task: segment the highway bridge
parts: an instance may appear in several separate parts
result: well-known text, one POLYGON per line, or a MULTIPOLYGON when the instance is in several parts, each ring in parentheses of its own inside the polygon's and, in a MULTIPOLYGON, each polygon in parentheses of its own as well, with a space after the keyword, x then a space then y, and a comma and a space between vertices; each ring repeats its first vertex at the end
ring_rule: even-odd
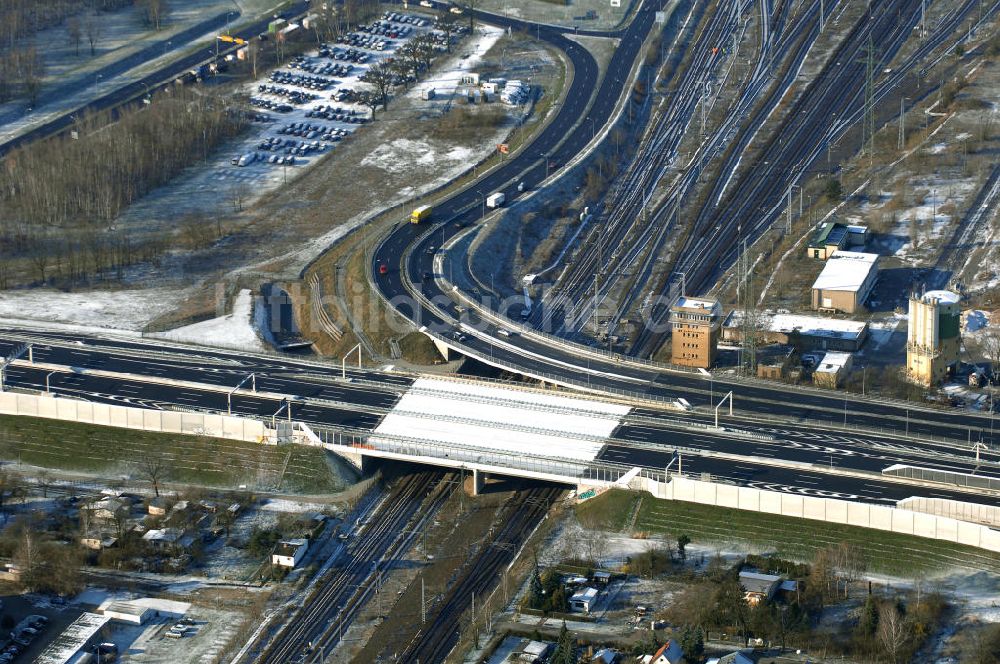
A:
MULTIPOLYGON (((9 328, 0 330, 0 356, 31 343, 30 357, 25 352, 3 369, 5 389, 152 410, 229 414, 261 421, 276 431, 278 422, 292 422, 302 442, 324 446, 360 463, 363 457, 399 459, 490 474, 507 474, 572 484, 612 485, 637 468, 647 477, 659 480, 684 476, 778 492, 889 505, 916 496, 993 506, 1000 502, 993 491, 960 486, 967 476, 1000 481, 1000 458, 993 450, 977 453, 971 446, 876 432, 797 424, 794 417, 782 421, 759 421, 752 408, 780 404, 786 399, 778 394, 749 399, 730 415, 726 406, 718 416, 703 403, 684 411, 672 400, 637 402, 626 396, 591 396, 498 382, 343 367, 314 360, 221 351, 106 336, 9 328), (894 465, 943 471, 947 481, 934 483, 886 474, 894 465)), ((913 428, 934 427, 947 412, 915 408, 910 413, 913 428)))

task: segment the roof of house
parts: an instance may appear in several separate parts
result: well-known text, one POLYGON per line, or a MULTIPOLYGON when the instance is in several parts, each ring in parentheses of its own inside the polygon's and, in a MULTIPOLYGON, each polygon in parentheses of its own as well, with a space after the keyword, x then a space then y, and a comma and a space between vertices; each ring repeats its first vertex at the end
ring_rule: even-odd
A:
POLYGON ((834 252, 826 262, 822 271, 813 284, 813 289, 854 292, 860 290, 864 284, 870 272, 874 269, 879 257, 875 254, 858 252, 850 252, 839 250, 834 252))
POLYGON ((182 533, 179 529, 171 528, 166 528, 164 529, 152 529, 146 532, 143 536, 143 540, 150 541, 162 541, 171 543, 176 541, 181 537, 182 533))
POLYGON ((846 352, 827 351, 823 358, 815 370, 816 373, 835 373, 846 367, 851 358, 851 354, 846 352))
POLYGON ((293 539, 283 540, 279 542, 275 550, 275 555, 279 555, 292 556, 296 553, 298 549, 307 545, 307 539, 297 538, 299 539, 293 539))
POLYGON ((548 651, 549 647, 548 643, 532 640, 523 648, 522 652, 526 654, 533 655, 540 657, 544 655, 548 651))
POLYGON ((747 592, 753 592, 766 593, 781 580, 781 576, 752 572, 740 571, 739 578, 740 583, 747 592))
POLYGON ((572 601, 587 601, 595 599, 598 593, 598 591, 594 588, 587 587, 579 590, 572 595, 570 599, 572 601))
POLYGON ((831 245, 839 245, 847 235, 848 230, 845 225, 834 222, 824 222, 814 234, 809 244, 809 247, 821 247, 831 245))
POLYGON ((592 661, 601 664, 612 664, 617 661, 618 653, 607 648, 603 648, 595 653, 592 661))
POLYGON ((655 652, 652 658, 654 662, 660 657, 663 657, 673 664, 676 664, 683 656, 683 651, 678 643, 673 640, 669 640, 655 652))
POLYGON ((738 651, 731 653, 729 653, 721 657, 708 660, 705 664, 753 664, 753 660, 742 652, 738 651))

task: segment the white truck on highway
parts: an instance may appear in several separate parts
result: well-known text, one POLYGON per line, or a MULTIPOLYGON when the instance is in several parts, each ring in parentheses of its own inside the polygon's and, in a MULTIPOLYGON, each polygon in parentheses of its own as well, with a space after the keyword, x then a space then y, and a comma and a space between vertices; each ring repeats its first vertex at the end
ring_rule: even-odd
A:
POLYGON ((487 207, 494 209, 498 208, 504 204, 505 198, 505 194, 501 192, 496 192, 487 197, 486 202, 487 207))

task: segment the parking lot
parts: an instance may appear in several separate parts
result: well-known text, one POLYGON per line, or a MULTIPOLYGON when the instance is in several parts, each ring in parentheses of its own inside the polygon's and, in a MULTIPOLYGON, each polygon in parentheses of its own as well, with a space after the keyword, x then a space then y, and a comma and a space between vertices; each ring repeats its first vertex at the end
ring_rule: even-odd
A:
MULTIPOLYGON (((360 80, 372 64, 393 55, 401 45, 415 37, 433 31, 430 19, 394 12, 385 12, 381 18, 339 37, 336 43, 320 45, 316 50, 294 57, 285 65, 270 72, 266 81, 257 82, 249 89, 251 106, 255 109, 252 117, 260 127, 253 139, 246 141, 239 152, 231 157, 230 165, 239 168, 265 168, 271 166, 307 166, 311 160, 306 158, 322 155, 350 136, 357 127, 372 120, 371 110, 360 103, 358 92, 367 86, 360 80)), ((246 183, 257 179, 223 170, 218 176, 219 181, 235 180, 246 183)), ((435 41, 445 50, 444 36, 439 34, 435 41)), ((281 179, 287 179, 287 172, 282 172, 281 179)))

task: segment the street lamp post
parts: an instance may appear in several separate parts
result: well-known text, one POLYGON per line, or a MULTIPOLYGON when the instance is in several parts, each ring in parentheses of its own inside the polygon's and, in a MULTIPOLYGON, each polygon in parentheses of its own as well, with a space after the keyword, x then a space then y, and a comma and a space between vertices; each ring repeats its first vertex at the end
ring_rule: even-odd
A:
POLYGON ((51 395, 50 388, 50 377, 58 371, 52 371, 47 374, 45 378, 45 390, 47 395, 51 395))

